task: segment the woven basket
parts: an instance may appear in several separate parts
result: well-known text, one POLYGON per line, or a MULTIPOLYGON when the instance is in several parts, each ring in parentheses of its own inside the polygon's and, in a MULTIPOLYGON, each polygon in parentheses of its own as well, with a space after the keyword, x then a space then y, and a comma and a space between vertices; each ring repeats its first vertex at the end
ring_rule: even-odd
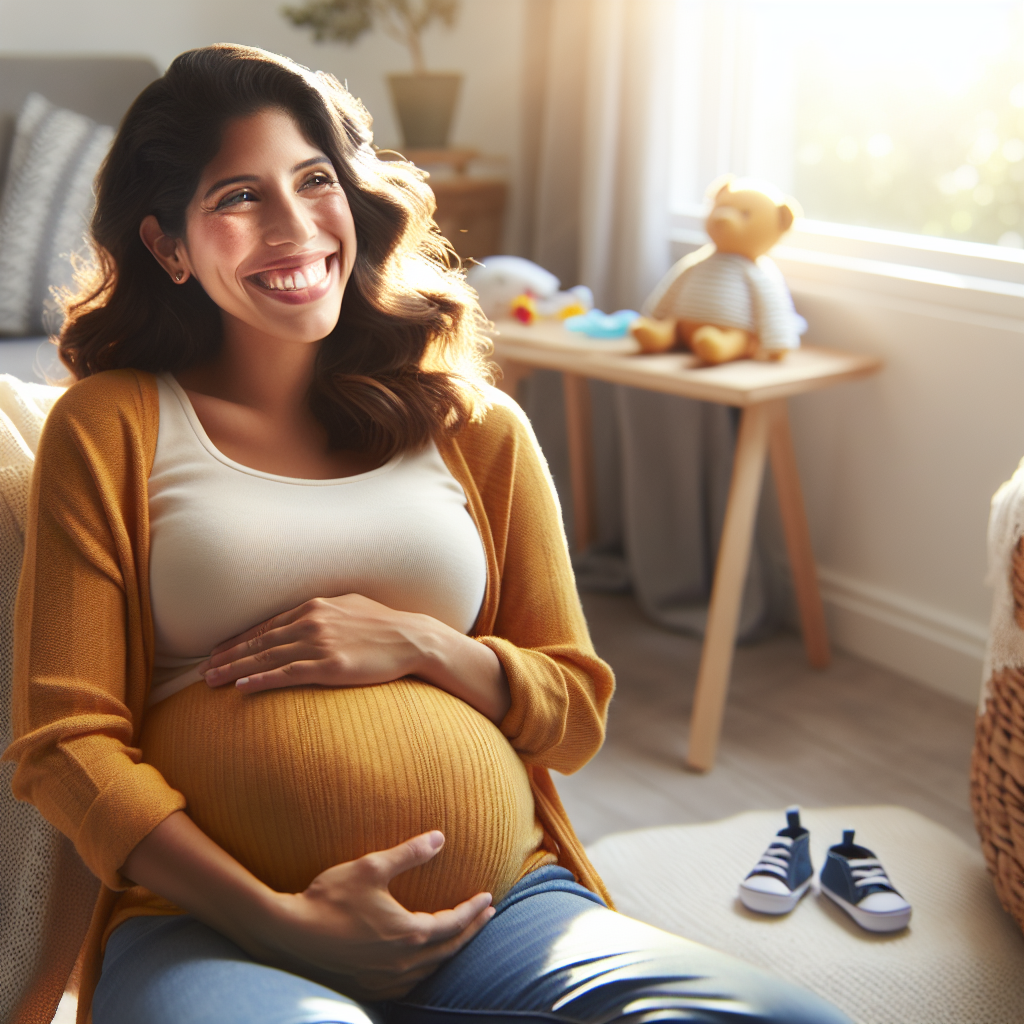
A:
MULTIPOLYGON (((984 854, 995 881, 995 888, 1004 907, 1024 931, 1024 669, 1024 665, 994 672, 989 684, 989 695, 983 713, 978 717, 971 767, 971 797, 975 820, 984 854)), ((1023 537, 1014 550, 1011 569, 1011 579, 1017 624, 1024 630, 1024 541, 1023 537)))

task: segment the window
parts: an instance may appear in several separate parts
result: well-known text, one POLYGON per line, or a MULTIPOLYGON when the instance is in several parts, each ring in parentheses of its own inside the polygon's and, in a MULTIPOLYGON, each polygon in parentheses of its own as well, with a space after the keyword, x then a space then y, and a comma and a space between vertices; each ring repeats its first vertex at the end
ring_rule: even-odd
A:
POLYGON ((985 266, 968 271, 1008 281, 1024 281, 1024 45, 1024 0, 704 0, 681 0, 678 10, 673 184, 677 229, 684 234, 698 227, 704 188, 725 171, 769 179, 802 202, 805 213, 803 240, 830 251, 879 242, 897 262, 920 261, 907 251, 916 247, 936 254, 924 263, 950 270, 943 256, 983 259, 985 266))

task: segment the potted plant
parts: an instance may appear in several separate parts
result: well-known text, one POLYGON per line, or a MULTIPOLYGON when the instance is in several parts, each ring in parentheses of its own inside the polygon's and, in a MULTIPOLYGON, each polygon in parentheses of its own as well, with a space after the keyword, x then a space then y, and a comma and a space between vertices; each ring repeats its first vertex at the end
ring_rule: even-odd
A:
POLYGON ((405 147, 412 149, 434 149, 446 147, 462 76, 458 73, 427 72, 422 50, 422 33, 435 20, 448 27, 454 26, 459 8, 459 0, 308 0, 299 6, 285 7, 283 13, 294 25, 312 27, 316 41, 337 40, 353 43, 362 35, 376 27, 408 48, 412 61, 413 73, 388 75, 388 81, 403 135, 405 147))

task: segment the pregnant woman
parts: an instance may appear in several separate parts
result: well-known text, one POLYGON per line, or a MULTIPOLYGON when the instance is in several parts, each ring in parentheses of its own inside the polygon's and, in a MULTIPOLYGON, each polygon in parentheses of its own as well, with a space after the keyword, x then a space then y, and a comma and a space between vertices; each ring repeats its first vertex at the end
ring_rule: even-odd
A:
POLYGON ((615 914, 566 817, 547 770, 576 771, 599 749, 613 677, 589 643, 547 470, 521 411, 483 381, 482 315, 432 223, 433 197, 413 167, 376 158, 366 112, 335 79, 258 50, 223 45, 183 54, 130 108, 99 177, 93 232, 96 261, 69 304, 60 353, 78 381, 54 407, 39 445, 17 615, 15 789, 69 836, 103 886, 87 944, 78 1020, 104 1024, 324 1024, 328 1022, 669 1021, 841 1024, 847 1018, 816 998, 725 956, 615 914))

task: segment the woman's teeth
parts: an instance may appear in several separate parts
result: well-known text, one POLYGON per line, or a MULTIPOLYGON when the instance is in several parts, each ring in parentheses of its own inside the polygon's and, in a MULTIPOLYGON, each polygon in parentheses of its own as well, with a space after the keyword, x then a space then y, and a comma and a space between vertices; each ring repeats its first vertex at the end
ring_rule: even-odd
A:
POLYGON ((323 258, 315 262, 294 270, 284 271, 271 271, 253 276, 262 287, 272 290, 281 290, 288 291, 299 290, 314 286, 322 281, 327 275, 327 259, 323 258))

